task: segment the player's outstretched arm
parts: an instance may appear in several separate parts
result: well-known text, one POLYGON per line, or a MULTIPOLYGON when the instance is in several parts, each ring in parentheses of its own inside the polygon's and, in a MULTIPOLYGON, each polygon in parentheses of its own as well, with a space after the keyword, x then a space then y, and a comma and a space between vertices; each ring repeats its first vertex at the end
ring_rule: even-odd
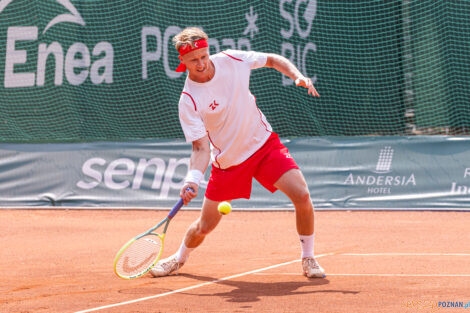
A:
POLYGON ((185 179, 185 183, 180 192, 180 195, 183 200, 186 206, 193 198, 197 196, 199 183, 203 176, 203 174, 206 170, 210 161, 210 148, 208 136, 204 136, 204 137, 194 141, 192 144, 193 148, 190 160, 190 165, 188 175, 185 179), (186 189, 190 186, 195 192, 186 189))
POLYGON ((295 65, 286 58, 280 55, 276 54, 268 54, 267 62, 265 66, 267 67, 271 67, 275 69, 285 75, 294 80, 297 87, 298 86, 303 87, 308 89, 308 93, 315 97, 315 96, 320 97, 314 86, 310 78, 304 76, 295 66, 295 65))

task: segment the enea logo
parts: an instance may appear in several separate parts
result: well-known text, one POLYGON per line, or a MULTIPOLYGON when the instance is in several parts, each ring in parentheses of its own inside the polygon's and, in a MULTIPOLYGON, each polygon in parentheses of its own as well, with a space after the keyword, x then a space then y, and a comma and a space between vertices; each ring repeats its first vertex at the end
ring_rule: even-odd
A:
MULTIPOLYGON (((55 64, 54 78, 54 85, 62 85, 64 75, 70 85, 81 85, 89 76, 92 84, 113 83, 113 67, 114 51, 112 46, 109 42, 103 41, 96 44, 90 55, 90 50, 86 44, 79 42, 71 44, 66 51, 61 43, 57 41, 49 43, 39 43, 36 51, 23 50, 15 48, 20 41, 38 41, 38 26, 9 26, 7 32, 6 53, 4 75, 4 88, 44 86, 46 74, 46 62, 51 54, 54 58, 55 64), (37 61, 36 72, 15 72, 15 66, 20 66, 28 63, 28 57, 36 53, 37 61)), ((73 23, 85 27, 86 23, 82 16, 69 0, 54 0, 68 10, 68 13, 61 14, 53 18, 42 31, 42 36, 54 26, 61 23, 73 23)), ((15 0, 0 0, 0 16, 13 1, 15 0)))
MULTIPOLYGON (((85 26, 85 22, 77 10, 72 4, 69 0, 55 0, 62 5, 67 9, 68 9, 71 14, 62 14, 56 17, 50 21, 44 30, 43 34, 50 28, 56 24, 63 22, 68 22, 75 23, 80 25, 85 26)), ((0 13, 12 2, 15 0, 0 0, 0 13)))
POLYGON ((406 186, 411 185, 416 186, 416 181, 414 173, 407 175, 382 175, 391 173, 394 151, 391 146, 386 146, 379 151, 375 171, 373 171, 376 175, 356 175, 350 172, 349 174, 344 182, 345 185, 362 185, 368 187, 368 194, 391 194, 391 188, 394 186, 406 186))

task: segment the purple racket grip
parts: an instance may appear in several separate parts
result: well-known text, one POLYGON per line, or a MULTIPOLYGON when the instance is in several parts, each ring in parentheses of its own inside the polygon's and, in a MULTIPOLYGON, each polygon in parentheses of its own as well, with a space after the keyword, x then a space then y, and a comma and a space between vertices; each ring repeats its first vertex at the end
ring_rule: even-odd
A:
MULTIPOLYGON (((182 198, 179 199, 179 200, 172 209, 169 213, 168 216, 169 219, 173 218, 181 208, 183 206, 184 202, 182 198)), ((195 191, 191 188, 189 187, 185 190, 192 190, 193 192, 195 191)))

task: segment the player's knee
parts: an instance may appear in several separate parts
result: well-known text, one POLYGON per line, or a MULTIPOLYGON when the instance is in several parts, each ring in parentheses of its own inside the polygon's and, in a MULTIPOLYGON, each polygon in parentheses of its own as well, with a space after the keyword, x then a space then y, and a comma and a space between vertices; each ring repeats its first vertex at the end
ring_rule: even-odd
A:
POLYGON ((199 229, 199 233, 202 235, 206 235, 210 233, 214 228, 213 227, 209 227, 206 225, 201 225, 201 227, 199 229))
POLYGON ((296 204, 305 204, 309 202, 311 202, 310 195, 310 194, 307 188, 301 188, 294 193, 291 198, 293 203, 296 204))

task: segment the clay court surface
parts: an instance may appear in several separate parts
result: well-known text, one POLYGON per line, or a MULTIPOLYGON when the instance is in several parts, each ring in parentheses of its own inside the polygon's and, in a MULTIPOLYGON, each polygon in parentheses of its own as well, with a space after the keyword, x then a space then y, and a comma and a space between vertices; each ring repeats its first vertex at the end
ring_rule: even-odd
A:
MULTIPOLYGON (((467 312, 464 308, 436 308, 437 301, 470 301, 470 212, 346 212, 316 211, 316 238, 315 253, 328 274, 325 279, 308 279, 300 274, 300 248, 296 232, 293 212, 233 212, 224 218, 219 226, 191 256, 179 275, 156 279, 149 276, 129 281, 117 278, 113 272, 113 257, 122 244, 135 235, 147 229, 167 215, 167 211, 73 210, 0 210, 0 312, 75 312, 95 309, 99 312, 434 312, 467 312)), ((198 216, 198 211, 181 211, 170 224, 164 255, 169 255, 176 250, 188 225, 198 216)))

